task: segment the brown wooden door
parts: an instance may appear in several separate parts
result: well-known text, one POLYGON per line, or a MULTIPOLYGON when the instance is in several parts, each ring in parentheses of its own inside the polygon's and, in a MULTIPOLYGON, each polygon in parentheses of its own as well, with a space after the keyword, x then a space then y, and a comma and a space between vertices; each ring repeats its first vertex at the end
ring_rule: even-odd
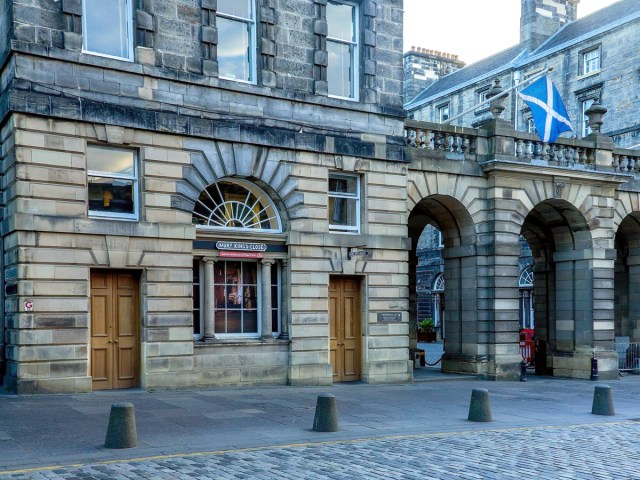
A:
POLYGON ((94 390, 103 389, 129 388, 138 386, 139 358, 138 311, 138 280, 136 274, 121 272, 91 271, 91 372, 94 390))
POLYGON ((358 279, 353 277, 330 277, 329 293, 330 309, 330 353, 334 382, 355 381, 359 380, 361 375, 361 340, 360 291, 358 279))

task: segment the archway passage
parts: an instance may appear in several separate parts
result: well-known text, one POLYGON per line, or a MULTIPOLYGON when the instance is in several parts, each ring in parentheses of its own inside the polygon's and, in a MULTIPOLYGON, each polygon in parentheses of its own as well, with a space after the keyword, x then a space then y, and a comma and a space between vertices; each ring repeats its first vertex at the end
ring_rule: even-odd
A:
POLYGON ((593 312, 593 258, 591 233, 585 218, 577 208, 563 200, 555 199, 541 202, 529 213, 524 222, 521 233, 530 247, 533 256, 535 335, 538 347, 536 366, 537 373, 574 377, 588 377, 590 370, 590 359, 594 343, 593 312))
POLYGON ((621 223, 616 233, 615 240, 616 255, 614 281, 614 324, 615 348, 618 354, 618 365, 621 370, 634 370, 640 367, 640 302, 635 301, 636 292, 640 291, 640 213, 636 212, 627 216, 621 223))
MULTIPOLYGON (((417 275, 418 267, 417 246, 421 235, 427 226, 433 226, 434 237, 429 247, 422 251, 420 255, 441 255, 441 260, 428 281, 431 290, 435 276, 443 271, 442 284, 446 283, 446 301, 443 311, 437 312, 446 319, 446 333, 443 346, 444 352, 441 363, 443 371, 467 371, 476 373, 476 361, 479 351, 476 300, 476 289, 477 283, 476 270, 477 264, 475 248, 476 234, 474 223, 468 211, 457 199, 443 195, 433 195, 423 199, 413 209, 409 216, 409 234, 412 240, 412 253, 410 257, 410 295, 411 347, 415 346, 415 331, 418 318, 417 289, 417 275)), ((432 318, 434 305, 430 305, 432 318)))

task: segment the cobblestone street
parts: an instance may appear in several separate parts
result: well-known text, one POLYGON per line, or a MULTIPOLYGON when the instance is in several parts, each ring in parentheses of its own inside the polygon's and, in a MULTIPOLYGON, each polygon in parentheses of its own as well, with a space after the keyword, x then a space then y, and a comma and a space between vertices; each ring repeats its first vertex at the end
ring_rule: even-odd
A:
POLYGON ((638 479, 637 467, 640 455, 637 439, 640 434, 640 424, 633 421, 606 424, 474 431, 296 445, 170 456, 88 465, 4 473, 3 478, 64 479, 170 479, 185 478, 208 479, 480 479, 534 478, 539 479, 638 479))

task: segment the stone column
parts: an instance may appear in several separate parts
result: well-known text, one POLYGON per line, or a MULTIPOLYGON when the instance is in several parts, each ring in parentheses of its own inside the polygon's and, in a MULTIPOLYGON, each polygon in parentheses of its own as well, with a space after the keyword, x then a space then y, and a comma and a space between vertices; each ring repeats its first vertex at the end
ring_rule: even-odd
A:
POLYGON ((214 317, 215 311, 214 286, 214 264, 217 258, 209 257, 202 258, 205 266, 204 273, 204 332, 203 339, 206 343, 215 340, 215 322, 214 317))
POLYGON ((272 310, 271 291, 271 267, 274 263, 274 260, 270 259, 264 259, 261 261, 262 267, 262 299, 261 318, 262 331, 261 335, 262 339, 268 339, 272 338, 272 323, 271 314, 272 310))
POLYGON ((289 317, 290 319, 289 304, 290 278, 288 270, 288 259, 281 259, 281 290, 280 288, 281 295, 281 326, 279 339, 289 340, 289 317))

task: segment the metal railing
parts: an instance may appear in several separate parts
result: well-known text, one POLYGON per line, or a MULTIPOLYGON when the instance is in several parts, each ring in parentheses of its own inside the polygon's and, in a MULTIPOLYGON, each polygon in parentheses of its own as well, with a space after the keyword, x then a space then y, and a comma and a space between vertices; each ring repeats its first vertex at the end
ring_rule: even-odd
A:
POLYGON ((640 343, 625 343, 615 343, 615 349, 618 355, 619 371, 632 371, 640 373, 640 343))

